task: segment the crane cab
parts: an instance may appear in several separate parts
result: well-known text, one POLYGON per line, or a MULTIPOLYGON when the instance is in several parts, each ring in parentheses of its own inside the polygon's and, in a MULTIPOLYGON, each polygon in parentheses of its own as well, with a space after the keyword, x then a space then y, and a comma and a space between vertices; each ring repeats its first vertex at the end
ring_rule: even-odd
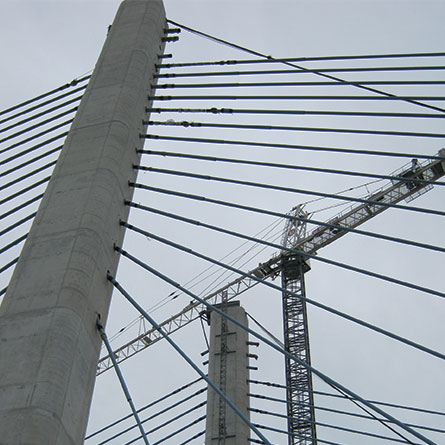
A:
POLYGON ((293 255, 289 255, 283 256, 281 261, 283 277, 288 280, 294 280, 298 279, 307 272, 311 269, 310 260, 302 255, 295 254, 293 255))

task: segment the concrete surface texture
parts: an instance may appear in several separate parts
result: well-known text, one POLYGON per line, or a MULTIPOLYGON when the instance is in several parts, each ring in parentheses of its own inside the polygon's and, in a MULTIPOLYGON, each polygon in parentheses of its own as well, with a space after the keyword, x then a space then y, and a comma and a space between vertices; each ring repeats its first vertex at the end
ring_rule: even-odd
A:
MULTIPOLYGON (((246 418, 250 418, 248 409, 249 405, 248 391, 249 387, 248 381, 249 377, 248 338, 248 333, 231 322, 227 320, 225 340, 222 330, 222 317, 214 312, 210 312, 210 343, 208 376, 227 396, 243 414, 246 418), (221 387, 221 372, 226 372, 225 389, 221 387), (225 366, 220 363, 225 360, 225 366)), ((248 443, 250 435, 250 429, 230 407, 225 406, 225 437, 221 434, 220 411, 220 397, 209 387, 207 399, 206 434, 205 444, 208 445, 224 443, 226 445, 239 445, 248 443)), ((240 306, 239 301, 227 302, 226 310, 223 304, 216 306, 243 325, 248 326, 246 311, 240 306)))
POLYGON ((136 175, 131 164, 139 162, 134 148, 141 148, 142 122, 158 55, 162 53, 162 39, 165 26, 165 14, 162 1, 128 0, 123 2, 117 14, 38 212, 0 310, 0 444, 83 444, 101 339, 95 325, 98 312, 105 323, 112 289, 106 278, 107 269, 114 274, 119 258, 112 243, 121 243, 124 233, 118 222, 128 215, 123 199, 130 199, 132 192, 127 183, 136 175))

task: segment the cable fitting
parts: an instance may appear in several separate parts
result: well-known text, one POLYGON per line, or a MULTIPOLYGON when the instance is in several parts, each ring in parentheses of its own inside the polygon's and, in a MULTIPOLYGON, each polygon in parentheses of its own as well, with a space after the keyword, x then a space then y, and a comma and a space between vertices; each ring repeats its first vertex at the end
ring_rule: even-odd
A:
POLYGON ((164 42, 175 42, 179 40, 179 37, 177 36, 173 36, 171 37, 164 37, 161 39, 163 43, 164 42))
POLYGON ((177 34, 181 33, 181 29, 179 28, 166 28, 165 30, 164 28, 164 33, 167 34, 177 34))

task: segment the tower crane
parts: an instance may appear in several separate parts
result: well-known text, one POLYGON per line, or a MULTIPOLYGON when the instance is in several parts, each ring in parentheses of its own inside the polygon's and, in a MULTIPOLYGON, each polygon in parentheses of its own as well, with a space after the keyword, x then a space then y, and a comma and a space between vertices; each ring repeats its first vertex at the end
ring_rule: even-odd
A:
MULTIPOLYGON (((445 174, 445 160, 438 160, 420 165, 417 159, 413 159, 410 166, 394 173, 390 184, 371 194, 365 199, 366 203, 355 204, 330 219, 325 226, 319 226, 307 234, 307 220, 309 216, 301 206, 294 207, 288 215, 295 217, 287 220, 283 234, 282 242, 283 246, 300 252, 290 255, 287 250, 281 253, 281 266, 284 340, 285 349, 310 365, 309 331, 305 298, 305 273, 310 270, 309 261, 304 253, 314 254, 320 249, 347 233, 346 228, 355 228, 388 208, 377 203, 394 204, 403 200, 408 202, 432 189, 432 185, 414 181, 418 179, 434 182, 445 174)), ((312 378, 310 370, 286 357, 285 362, 288 435, 289 445, 308 445, 317 443, 312 378)), ((445 158, 445 149, 441 149, 438 154, 439 157, 445 158)))
MULTIPOLYGON (((308 215, 301 206, 294 207, 289 214, 283 233, 282 246, 299 252, 294 253, 284 250, 275 254, 267 261, 248 272, 247 276, 243 276, 232 281, 204 298, 210 305, 234 299, 263 280, 276 276, 281 273, 283 302, 284 346, 289 352, 310 365, 310 356, 306 304, 301 297, 305 297, 304 274, 311 269, 306 254, 314 255, 322 248, 348 233, 348 229, 353 229, 381 213, 402 200, 410 201, 432 189, 432 183, 445 176, 445 147, 439 151, 435 159, 421 163, 414 158, 409 166, 405 166, 392 174, 390 182, 370 194, 359 203, 355 203, 311 231, 307 229, 308 215)), ((286 358, 286 376, 288 421, 289 440, 289 445, 300 445, 317 444, 311 374, 306 368, 286 358)), ((114 355, 118 362, 124 361, 153 344, 162 338, 157 330, 141 325, 139 331, 143 333, 115 350, 114 355)), ((178 330, 201 316, 204 309, 200 303, 191 302, 179 312, 160 324, 163 330, 170 334, 178 330)), ((101 374, 113 366, 110 356, 104 356, 98 362, 97 375, 101 374)))

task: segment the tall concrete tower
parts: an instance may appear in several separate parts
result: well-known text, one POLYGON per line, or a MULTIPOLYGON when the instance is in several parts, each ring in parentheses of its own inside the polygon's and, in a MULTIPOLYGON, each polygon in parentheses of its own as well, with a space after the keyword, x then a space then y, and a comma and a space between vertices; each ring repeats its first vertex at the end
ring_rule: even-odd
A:
POLYGON ((132 165, 138 161, 135 148, 141 148, 142 119, 146 118, 145 111, 158 57, 163 51, 162 41, 166 24, 162 0, 126 0, 121 4, 74 121, 9 286, 0 311, 0 442, 5 444, 50 445, 83 443, 101 341, 96 328, 97 313, 106 321, 112 288, 106 277, 107 270, 114 274, 118 264, 118 255, 113 249, 113 243, 121 244, 124 232, 118 221, 126 218, 128 209, 123 200, 131 198, 132 189, 127 184, 136 175, 132 165))
MULTIPOLYGON (((215 312, 209 312, 210 321, 209 378, 220 388, 242 413, 245 417, 249 419, 249 384, 248 333, 215 312)), ((239 417, 214 391, 209 388, 207 399, 206 434, 205 445, 246 445, 250 436, 250 429, 239 417)), ((240 305, 239 301, 221 303, 217 307, 239 322, 246 326, 248 325, 246 312, 240 305)))

